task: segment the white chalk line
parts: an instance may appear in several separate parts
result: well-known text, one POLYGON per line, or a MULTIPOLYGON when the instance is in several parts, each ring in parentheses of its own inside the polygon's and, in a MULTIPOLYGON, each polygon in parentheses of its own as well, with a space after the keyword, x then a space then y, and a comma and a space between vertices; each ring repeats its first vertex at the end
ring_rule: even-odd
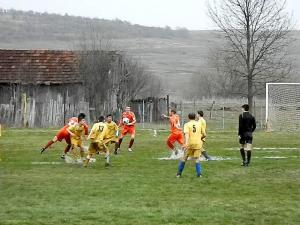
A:
MULTIPOLYGON (((254 147, 253 150, 300 150, 300 148, 292 147, 254 147)), ((239 150, 239 148, 237 147, 233 147, 229 148, 224 148, 227 150, 239 150)))

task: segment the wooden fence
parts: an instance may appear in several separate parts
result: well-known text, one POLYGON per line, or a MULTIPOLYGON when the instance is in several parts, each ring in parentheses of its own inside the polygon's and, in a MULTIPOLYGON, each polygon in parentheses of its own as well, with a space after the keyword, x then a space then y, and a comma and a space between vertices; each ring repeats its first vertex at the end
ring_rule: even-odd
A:
POLYGON ((51 98, 49 94, 48 97, 42 98, 35 96, 28 96, 26 92, 19 95, 12 95, 7 103, 0 102, 0 123, 6 126, 15 127, 27 127, 31 128, 38 127, 56 127, 64 125, 69 118, 78 115, 78 113, 82 112, 86 113, 87 117, 87 121, 91 120, 89 119, 89 103, 84 101, 84 99, 78 99, 78 96, 69 96, 65 94, 59 93, 51 93, 51 98))

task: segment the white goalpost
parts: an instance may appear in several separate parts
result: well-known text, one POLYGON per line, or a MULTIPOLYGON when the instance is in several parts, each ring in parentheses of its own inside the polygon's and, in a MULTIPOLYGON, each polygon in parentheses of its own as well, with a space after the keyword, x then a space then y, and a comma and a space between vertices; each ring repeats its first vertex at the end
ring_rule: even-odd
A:
POLYGON ((267 128, 267 131, 300 131, 300 83, 266 83, 266 111, 265 120, 267 128))

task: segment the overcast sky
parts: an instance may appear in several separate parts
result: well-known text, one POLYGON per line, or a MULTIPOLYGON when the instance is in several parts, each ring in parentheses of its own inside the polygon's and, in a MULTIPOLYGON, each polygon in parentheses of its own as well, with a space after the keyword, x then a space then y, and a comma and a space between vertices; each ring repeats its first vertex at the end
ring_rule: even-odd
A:
MULTIPOLYGON (((158 26, 163 27, 167 25, 173 28, 180 27, 184 27, 195 30, 204 29, 214 29, 215 27, 208 17, 206 11, 206 0, 0 0, 0 7, 7 9, 13 8, 21 10, 31 10, 39 12, 45 12, 74 15, 88 17, 93 17, 109 19, 119 19, 128 21, 134 24, 137 24, 149 26, 158 26)), ((287 10, 293 14, 294 20, 298 22, 296 28, 299 29, 300 17, 300 0, 287 0, 287 10)))

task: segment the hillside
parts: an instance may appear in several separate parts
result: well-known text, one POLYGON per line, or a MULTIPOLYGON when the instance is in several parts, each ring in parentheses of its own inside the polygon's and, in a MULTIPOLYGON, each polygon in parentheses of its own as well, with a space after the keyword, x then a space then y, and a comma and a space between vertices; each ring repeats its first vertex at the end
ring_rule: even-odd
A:
MULTIPOLYGON (((134 25, 124 21, 116 20, 92 19, 86 18, 43 13, 26 12, 11 10, 0 10, 0 48, 27 49, 76 49, 83 35, 88 33, 93 30, 100 34, 101 37, 110 40, 115 49, 126 51, 130 55, 141 60, 153 74, 161 78, 163 85, 163 92, 172 94, 178 96, 186 96, 191 93, 190 86, 193 75, 201 72, 203 74, 210 70, 208 59, 213 49, 222 43, 218 37, 218 32, 212 31, 189 31, 185 29, 173 30, 167 27, 165 28, 147 27, 138 25, 134 25)), ((296 40, 291 49, 291 55, 295 62, 299 61, 300 57, 300 41, 299 39, 300 31, 295 31, 293 34, 296 40)), ((300 82, 300 65, 295 64, 291 80, 295 82, 300 82)))

